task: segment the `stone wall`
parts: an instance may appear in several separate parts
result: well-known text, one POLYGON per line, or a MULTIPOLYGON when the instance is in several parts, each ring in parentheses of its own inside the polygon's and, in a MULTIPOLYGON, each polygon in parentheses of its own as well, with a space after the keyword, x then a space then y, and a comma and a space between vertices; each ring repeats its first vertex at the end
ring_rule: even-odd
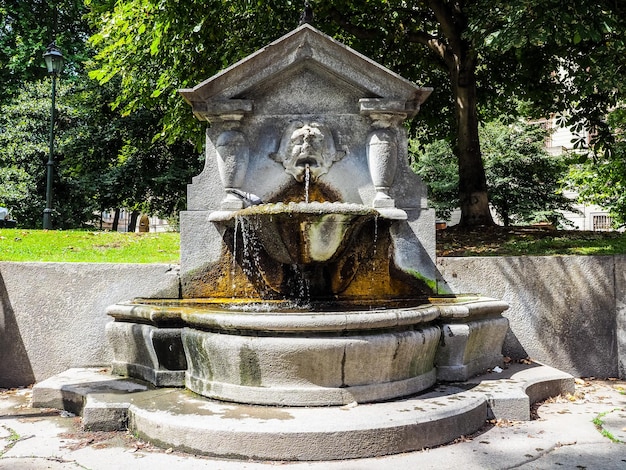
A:
MULTIPOLYGON (((504 313, 510 321, 510 331, 505 342, 504 354, 514 357, 529 357, 577 376, 626 377, 626 256, 609 256, 587 257, 550 257, 439 258, 437 265, 443 277, 455 293, 477 293, 507 301, 512 307, 504 313)), ((167 265, 55 263, 0 263, 0 387, 26 385, 42 380, 71 367, 109 365, 112 356, 105 340, 106 306, 137 297, 179 297, 178 267, 167 265)))
POLYGON ((440 258, 437 263, 438 269, 454 293, 476 292, 508 302, 511 308, 503 314, 510 320, 510 330, 505 341, 504 353, 514 358, 529 357, 577 376, 626 377, 626 256, 557 256, 552 257, 496 257, 440 258))
POLYGON ((105 313, 107 306, 136 297, 178 297, 179 287, 177 266, 164 265, 67 263, 20 263, 0 262, 0 388, 27 385, 42 380, 71 367, 109 365, 112 357, 105 339, 105 326, 109 319, 105 313))

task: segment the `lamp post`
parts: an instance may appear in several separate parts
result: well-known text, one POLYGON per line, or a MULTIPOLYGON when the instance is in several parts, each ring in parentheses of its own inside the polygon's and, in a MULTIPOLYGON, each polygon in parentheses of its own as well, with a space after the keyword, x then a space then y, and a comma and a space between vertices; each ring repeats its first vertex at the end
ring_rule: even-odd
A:
POLYGON ((47 48, 46 52, 43 56, 47 67, 48 72, 51 76, 52 80, 51 115, 49 143, 49 156, 47 164, 46 195, 46 207, 43 213, 43 229, 52 229, 52 222, 51 218, 53 210, 52 207, 52 187, 54 164, 54 134, 55 112, 56 79, 63 67, 64 59, 63 55, 56 46, 55 42, 52 42, 47 48))

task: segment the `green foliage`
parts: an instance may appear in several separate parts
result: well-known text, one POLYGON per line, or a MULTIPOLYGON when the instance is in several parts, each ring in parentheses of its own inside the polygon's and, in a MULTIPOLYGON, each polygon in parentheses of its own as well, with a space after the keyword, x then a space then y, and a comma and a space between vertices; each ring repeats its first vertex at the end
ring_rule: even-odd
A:
POLYGON ((296 26, 302 6, 301 2, 284 2, 169 0, 154 1, 138 0, 114 3, 107 0, 86 0, 91 10, 89 18, 99 31, 91 37, 91 42, 98 50, 96 66, 89 75, 103 84, 116 77, 120 80, 121 90, 113 105, 127 114, 143 109, 159 109, 163 111, 161 128, 157 134, 171 142, 187 138, 201 148, 203 143, 202 125, 193 116, 176 90, 193 86, 286 33, 296 26))
MULTIPOLYGON (((535 114, 539 116, 552 112, 561 112, 561 122, 580 134, 575 146, 581 148, 586 147, 585 129, 594 129, 593 145, 598 152, 612 146, 613 138, 605 118, 608 111, 624 100, 626 89, 626 77, 623 72, 626 62, 626 3, 612 0, 565 2, 557 0, 515 0, 504 2, 472 2, 470 29, 472 36, 478 39, 490 55, 507 57, 507 66, 499 68, 502 77, 510 76, 513 80, 510 86, 502 89, 504 98, 508 98, 512 92, 521 99, 531 99, 535 114), (523 68, 529 72, 524 81, 523 68)), ((504 81, 496 79, 497 84, 504 81)))
POLYGON ((47 45, 54 40, 61 49, 66 61, 65 73, 70 76, 78 76, 82 69, 82 64, 88 57, 85 40, 90 33, 88 25, 84 17, 86 10, 83 0, 0 0, 0 80, 3 92, 0 98, 0 103, 12 99, 25 81, 38 81, 45 77, 47 73, 42 56, 47 45))
MULTIPOLYGON (((7 194, 2 203, 11 208, 13 217, 27 226, 40 225, 44 206, 46 164, 48 157, 48 144, 50 116, 50 88, 48 83, 41 83, 25 84, 21 92, 14 101, 0 108, 0 166, 10 171, 13 187, 22 187, 25 191, 21 195, 7 194)), ((62 188, 57 184, 57 199, 54 204, 70 217, 78 217, 71 203, 66 207, 67 201, 78 202, 79 197, 70 186, 62 188), (62 200, 66 195, 69 200, 62 200)), ((65 108, 61 106, 58 113, 59 124, 67 120, 65 108)), ((68 90, 67 86, 60 86, 58 94, 61 98, 68 90)))
POLYGON ((603 412, 597 415, 592 421, 596 428, 602 435, 610 440, 615 443, 620 443, 624 442, 614 436, 609 430, 604 427, 605 423, 603 418, 605 418, 609 414, 615 412, 621 412, 624 410, 620 408, 616 408, 611 410, 603 412))
POLYGON ((0 167, 0 206, 11 209, 11 213, 13 216, 13 208, 20 205, 32 195, 34 185, 30 177, 22 168, 12 165, 13 166, 0 167))
MULTIPOLYGON (((91 37, 91 44, 99 51, 90 76, 103 84, 115 77, 120 78, 121 90, 114 104, 127 114, 141 107, 164 109, 162 134, 169 140, 180 138, 191 139, 200 147, 203 143, 202 126, 193 117, 176 90, 193 86, 268 44, 296 27, 303 7, 301 1, 217 1, 181 0, 112 2, 105 0, 88 0, 91 22, 98 32, 91 37)), ((403 2, 392 1, 360 2, 314 2, 316 27, 421 84, 436 84, 436 91, 429 101, 435 111, 427 110, 415 123, 415 127, 436 117, 438 125, 420 126, 422 133, 442 137, 453 128, 443 111, 451 102, 447 73, 437 58, 419 44, 408 41, 403 31, 406 26, 436 28, 436 21, 431 13, 418 22, 418 6, 410 8, 417 11, 403 11, 403 2), (350 17, 351 25, 346 25, 338 17, 350 17), (364 38, 358 31, 368 27, 364 38)))
POLYGON ((615 142, 610 152, 604 152, 598 155, 583 153, 581 157, 581 162, 571 170, 570 177, 577 190, 582 201, 599 205, 609 210, 611 216, 616 226, 622 226, 626 224, 626 136, 623 132, 626 128, 626 107, 620 107, 611 112, 608 117, 607 121, 611 134, 615 137, 615 142))
MULTIPOLYGON (((411 124, 411 133, 424 142, 445 138, 449 141, 462 169, 460 186, 464 192, 481 191, 484 175, 477 150, 477 115, 488 121, 505 114, 516 118, 517 101, 523 99, 529 103, 528 111, 537 116, 553 112, 563 112, 563 120, 580 132, 584 126, 595 126, 600 144, 611 145, 611 138, 602 119, 608 108, 624 96, 624 76, 626 17, 623 3, 610 0, 570 2, 566 5, 557 0, 522 0, 495 2, 486 0, 410 2, 400 0, 340 1, 317 0, 313 3, 316 27, 419 84, 435 86, 435 91, 418 117, 411 124), (458 94, 470 90, 465 97, 458 94)), ((196 84, 279 37, 296 26, 303 4, 295 1, 137 0, 116 3, 109 0, 87 0, 91 24, 98 32, 90 39, 98 54, 90 75, 103 84, 115 78, 120 79, 120 92, 114 102, 126 114, 141 109, 159 109, 163 112, 160 133, 170 141, 188 139, 202 146, 201 126, 194 118, 175 90, 196 84)))
MULTIPOLYGON (((67 58, 64 85, 73 91, 60 97, 59 105, 66 108, 58 120, 59 162, 55 189, 61 226, 83 223, 93 208, 106 209, 118 206, 170 214, 181 208, 185 184, 202 166, 196 155, 204 141, 203 123, 196 121, 176 90, 193 86, 296 27, 303 7, 302 1, 204 0, 58 0, 0 0, 0 81, 3 87, 0 105, 22 108, 23 117, 13 109, 14 122, 0 117, 0 140, 10 148, 0 150, 0 181, 4 182, 0 203, 17 208, 23 220, 34 226, 39 223, 43 194, 47 129, 45 92, 31 104, 32 87, 46 75, 41 56, 47 43, 55 39, 67 58), (85 68, 102 87, 88 86, 85 68)), ((604 118, 607 111, 624 99, 626 55, 626 3, 612 0, 564 2, 549 0, 408 2, 400 0, 336 1, 314 0, 315 26, 419 84, 435 87, 435 91, 411 126, 411 133, 424 144, 446 138, 462 167, 463 188, 481 186, 467 183, 467 179, 481 180, 480 154, 468 159, 462 155, 478 145, 458 145, 464 136, 477 133, 478 120, 472 118, 465 122, 457 116, 458 90, 476 85, 476 100, 463 101, 461 108, 474 110, 486 122, 507 113, 515 120, 517 99, 524 99, 532 116, 562 111, 562 120, 578 131, 594 127, 595 150, 619 172, 615 135, 604 118)))
POLYGON ((50 85, 42 58, 46 45, 54 39, 63 52, 66 62, 57 91, 55 130, 55 172, 53 186, 54 227, 59 228, 80 227, 90 222, 98 211, 120 207, 170 217, 183 208, 185 188, 192 175, 197 174, 202 165, 192 144, 172 139, 172 145, 153 139, 162 133, 163 110, 158 105, 148 109, 139 105, 133 116, 123 117, 109 105, 118 98, 121 81, 116 77, 102 86, 88 78, 85 66, 90 63, 92 52, 87 41, 92 32, 85 16, 87 9, 82 0, 34 0, 28 1, 0 0, 0 79, 4 92, 0 98, 0 204, 8 206, 22 227, 40 227, 44 205, 45 179, 50 119, 50 85))
MULTIPOLYGON (((163 141, 153 142, 153 136, 159 127, 159 116, 148 112, 137 113, 125 119, 111 110, 107 103, 113 99, 115 88, 111 86, 99 86, 94 82, 60 82, 57 88, 55 135, 55 168, 53 186, 54 227, 59 228, 77 228, 93 221, 95 213, 115 207, 126 207, 164 216, 170 216, 183 209, 186 184, 199 171, 201 164, 191 144, 175 143, 167 146, 163 141)), ((49 150, 50 86, 48 81, 26 85, 12 102, 0 108, 0 180, 12 182, 0 191, 0 203, 12 209, 12 213, 22 227, 37 227, 41 225, 45 191, 45 173, 49 150)))
POLYGON ((409 150, 412 157, 411 168, 428 184, 430 205, 435 209, 437 218, 449 221, 452 210, 459 207, 458 190, 458 165, 449 142, 443 140, 439 140, 426 144, 421 151, 415 140, 411 140, 409 150))
MULTIPOLYGON (((569 166, 567 158, 547 154, 543 147, 546 131, 539 126, 519 122, 514 125, 505 125, 499 121, 494 121, 481 126, 481 143, 491 204, 504 225, 530 223, 547 220, 556 225, 563 222, 560 210, 573 210, 572 202, 561 193, 569 166)), ((414 157, 413 168, 428 184, 430 197, 438 217, 448 219, 452 210, 458 207, 458 172, 450 145, 445 140, 426 145, 420 152, 414 145, 411 149, 414 157)))
POLYGON ((484 125, 481 130, 481 140, 491 204, 505 226, 515 223, 527 223, 549 221, 555 226, 565 221, 560 211, 574 211, 573 202, 561 193, 569 163, 562 155, 549 155, 544 148, 544 143, 547 133, 541 126, 521 122, 508 127, 497 120, 484 125))

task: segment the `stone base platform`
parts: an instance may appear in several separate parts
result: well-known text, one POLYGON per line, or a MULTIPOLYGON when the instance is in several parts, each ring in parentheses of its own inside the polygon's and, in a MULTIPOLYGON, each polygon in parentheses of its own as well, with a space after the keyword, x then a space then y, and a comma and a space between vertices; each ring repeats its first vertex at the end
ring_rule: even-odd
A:
POLYGON ((63 409, 82 415, 84 427, 89 430, 128 430, 157 445, 188 452, 225 458, 275 460, 331 460, 379 456, 413 451, 446 443, 482 428, 488 418, 523 420, 530 418, 530 405, 545 398, 574 391, 574 380, 570 375, 540 364, 525 365, 513 364, 500 374, 492 372, 463 383, 439 385, 412 397, 388 402, 327 407, 278 407, 245 405, 211 400, 179 388, 157 388, 137 380, 112 376, 107 369, 72 369, 37 384, 33 387, 33 406, 63 409))

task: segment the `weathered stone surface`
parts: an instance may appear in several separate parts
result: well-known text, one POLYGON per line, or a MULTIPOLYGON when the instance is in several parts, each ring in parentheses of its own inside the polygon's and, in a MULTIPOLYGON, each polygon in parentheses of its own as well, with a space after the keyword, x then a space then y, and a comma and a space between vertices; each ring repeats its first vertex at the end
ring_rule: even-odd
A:
MULTIPOLYGON (((505 420, 526 420, 530 418, 529 407, 533 402, 552 396, 573 392, 573 377, 548 367, 535 364, 512 364, 500 374, 492 373, 477 377, 460 387, 453 385, 440 385, 418 396, 381 403, 322 407, 272 407, 220 402, 193 395, 178 389, 142 389, 130 379, 113 380, 100 370, 84 369, 72 370, 35 386, 33 396, 48 398, 40 406, 62 406, 65 401, 84 404, 82 421, 86 429, 125 430, 128 422, 130 432, 165 449, 173 449, 218 457, 245 459, 248 467, 250 459, 273 460, 321 460, 361 458, 416 451, 416 455, 429 457, 418 461, 408 455, 392 460, 326 462, 314 467, 362 468, 398 467, 403 468, 431 468, 433 448, 425 454, 424 448, 447 443, 460 436, 470 434, 484 426, 487 417, 505 420)), ((483 441, 475 450, 453 456, 455 447, 444 448, 446 455, 440 455, 435 468, 450 468, 450 459, 456 463, 452 466, 466 468, 468 456, 483 455, 487 442, 483 441)), ((527 433, 522 433, 524 438, 517 441, 505 440, 501 450, 470 468, 501 468, 503 460, 508 464, 512 445, 529 441, 527 433)), ((544 421, 530 437, 537 437, 543 433, 552 420, 544 421)), ((575 420, 577 426, 584 420, 589 423, 592 435, 600 436, 587 418, 575 420)), ((578 416, 582 403, 573 403, 571 416, 578 416)), ((529 457, 520 453, 519 462, 527 462, 529 457)), ((572 458, 572 467, 579 462, 572 458)), ((311 461, 305 467, 315 466, 311 461)), ((492 435, 491 445, 496 445, 492 435)), ((209 463, 220 466, 219 462, 209 463)))
POLYGON ((491 318, 486 318, 464 322, 452 323, 442 322, 442 337, 435 361, 437 368, 437 374, 438 380, 447 381, 464 381, 476 375, 494 367, 503 365, 503 360, 501 352, 503 343, 508 327, 508 320, 498 315, 491 318))
MULTIPOLYGON (((611 257, 537 257, 528 259, 529 268, 524 268, 525 258, 441 258, 437 264, 446 280, 457 292, 478 292, 507 301, 512 306, 505 314, 509 321, 511 330, 505 342, 505 354, 518 357, 527 355, 579 376, 616 376, 626 362, 624 313, 625 297, 624 256, 611 257), (575 280, 582 272, 587 274, 575 280)), ((105 312, 110 304, 136 297, 175 296, 178 286, 176 272, 171 266, 63 264, 43 263, 0 263, 0 294, 2 310, 0 385, 6 387, 29 384, 44 379, 69 367, 93 364, 111 364, 112 354, 106 343, 105 326, 110 319, 105 312)))
POLYGON ((339 336, 316 335, 311 331, 304 336, 252 336, 215 333, 188 328, 183 329, 183 340, 189 366, 186 378, 186 387, 204 396, 236 402, 286 406, 325 406, 386 400, 419 392, 434 384, 435 378, 433 362, 440 335, 439 329, 431 326, 409 331, 358 335, 339 336))
POLYGON ((504 354, 517 358, 529 356, 533 359, 578 376, 612 377, 618 375, 618 351, 620 355, 619 363, 624 363, 624 349, 618 350, 618 335, 623 339, 624 293, 624 257, 600 256, 557 256, 553 257, 504 257, 440 258, 436 264, 453 292, 476 292, 508 302, 512 307, 504 314, 510 322, 510 331, 505 341, 504 354), (616 329, 616 319, 622 319, 619 334, 616 329))
POLYGON ((615 290, 615 334, 617 346, 618 360, 618 372, 620 378, 626 378, 626 256, 614 256, 615 264, 614 268, 615 290))
POLYGON ((111 304, 136 297, 152 297, 177 298, 179 289, 177 266, 165 265, 69 263, 20 263, 0 262, 0 320, 3 326, 0 330, 0 387, 9 387, 32 384, 71 367, 91 365, 108 365, 112 359, 105 335, 105 325, 110 319, 106 314, 106 308, 111 304))
MULTIPOLYGON (((211 292, 197 288, 197 280, 219 270, 218 263, 225 264, 221 246, 224 228, 212 227, 245 204, 233 194, 248 194, 263 202, 298 202, 307 200, 306 183, 319 202, 340 202, 376 208, 382 217, 397 221, 392 231, 394 245, 393 260, 396 269, 436 287, 437 281, 434 266, 434 212, 427 208, 425 184, 408 168, 407 131, 401 122, 415 114, 432 89, 419 87, 308 25, 304 25, 193 88, 180 91, 199 119, 208 121, 205 169, 188 185, 188 210, 181 215, 181 238, 183 297, 211 296, 211 292), (404 252, 418 247, 416 254, 404 252)), ((222 286, 212 294, 225 294, 222 286)))
POLYGON ((181 328, 161 328, 151 325, 126 322, 111 322, 106 325, 108 343, 113 354, 112 373, 141 379, 158 386, 173 387, 184 386, 184 377, 187 366, 181 338, 181 328))

